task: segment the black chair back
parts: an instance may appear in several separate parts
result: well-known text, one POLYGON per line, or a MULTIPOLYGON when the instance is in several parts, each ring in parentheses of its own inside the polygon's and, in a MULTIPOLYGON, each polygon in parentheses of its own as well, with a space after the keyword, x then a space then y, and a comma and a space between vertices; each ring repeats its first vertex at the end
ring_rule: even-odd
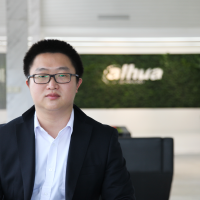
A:
POLYGON ((136 200, 167 200, 169 199, 172 180, 173 174, 173 138, 129 138, 125 139, 119 138, 119 140, 126 163, 127 168, 130 173, 131 179, 135 190, 136 200))

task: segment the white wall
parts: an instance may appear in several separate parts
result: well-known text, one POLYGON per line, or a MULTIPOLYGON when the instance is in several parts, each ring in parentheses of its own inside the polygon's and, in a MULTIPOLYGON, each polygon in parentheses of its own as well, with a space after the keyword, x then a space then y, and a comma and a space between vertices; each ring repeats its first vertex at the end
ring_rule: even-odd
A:
MULTIPOLYGON (((104 124, 120 126, 125 126, 131 133, 132 137, 173 137, 175 145, 175 154, 200 154, 200 108, 168 108, 158 109, 134 108, 126 109, 82 109, 87 115, 104 124)), ((6 122, 6 110, 0 110, 0 124, 6 122)))
POLYGON ((137 108, 130 108, 125 109, 82 109, 85 113, 98 121, 105 124, 121 126, 126 126, 131 133, 132 137, 173 137, 175 144, 175 154, 181 154, 200 153, 200 108, 168 108, 159 109, 137 108))
POLYGON ((0 109, 0 124, 6 123, 7 119, 6 121, 7 117, 6 110, 4 109, 0 109))

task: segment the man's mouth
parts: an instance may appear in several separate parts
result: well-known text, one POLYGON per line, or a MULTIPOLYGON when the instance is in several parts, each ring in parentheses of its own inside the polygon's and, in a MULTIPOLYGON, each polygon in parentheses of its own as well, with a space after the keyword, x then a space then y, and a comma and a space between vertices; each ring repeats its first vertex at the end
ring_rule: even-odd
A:
POLYGON ((60 95, 53 93, 55 94, 49 94, 45 96, 52 100, 56 99, 60 97, 60 95))

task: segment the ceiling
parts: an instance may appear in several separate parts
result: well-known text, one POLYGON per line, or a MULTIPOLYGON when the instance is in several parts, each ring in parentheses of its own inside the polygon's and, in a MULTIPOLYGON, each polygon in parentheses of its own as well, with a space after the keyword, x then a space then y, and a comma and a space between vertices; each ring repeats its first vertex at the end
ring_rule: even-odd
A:
MULTIPOLYGON (((200 0, 141 0, 100 0, 102 1, 93 0, 37 0, 37 6, 30 8, 36 0, 28 0, 28 6, 29 36, 32 36, 31 28, 33 21, 38 21, 41 38, 61 38, 64 40, 71 41, 73 45, 80 49, 82 53, 93 52, 97 53, 105 51, 107 45, 107 52, 114 52, 118 46, 118 53, 146 53, 167 53, 200 53, 200 0)), ((6 0, 0 0, 0 51, 6 35, 6 0)))

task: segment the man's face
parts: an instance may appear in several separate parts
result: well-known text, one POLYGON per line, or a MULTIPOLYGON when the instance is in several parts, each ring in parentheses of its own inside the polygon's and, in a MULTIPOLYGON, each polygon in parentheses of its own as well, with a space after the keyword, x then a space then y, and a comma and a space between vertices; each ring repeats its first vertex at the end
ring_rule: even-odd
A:
MULTIPOLYGON (((63 84, 56 83, 52 76, 49 83, 43 84, 35 84, 33 78, 31 78, 25 82, 30 90, 36 109, 52 111, 57 110, 63 111, 68 110, 72 108, 75 95, 78 89, 82 82, 81 78, 77 84, 76 77, 71 75, 71 82, 63 84)), ((67 56, 61 53, 43 53, 36 56, 31 67, 30 71, 30 75, 37 74, 48 74, 67 73, 76 74, 75 69, 70 60, 67 56)))

